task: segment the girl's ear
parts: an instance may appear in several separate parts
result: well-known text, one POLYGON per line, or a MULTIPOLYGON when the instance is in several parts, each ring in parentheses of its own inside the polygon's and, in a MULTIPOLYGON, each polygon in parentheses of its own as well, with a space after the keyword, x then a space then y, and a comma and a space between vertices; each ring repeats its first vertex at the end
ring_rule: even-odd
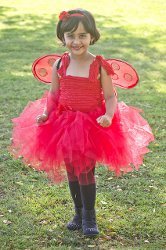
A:
POLYGON ((90 44, 91 46, 94 42, 94 38, 92 37, 91 37, 90 44))
POLYGON ((64 37, 62 40, 63 46, 66 46, 66 43, 64 37))

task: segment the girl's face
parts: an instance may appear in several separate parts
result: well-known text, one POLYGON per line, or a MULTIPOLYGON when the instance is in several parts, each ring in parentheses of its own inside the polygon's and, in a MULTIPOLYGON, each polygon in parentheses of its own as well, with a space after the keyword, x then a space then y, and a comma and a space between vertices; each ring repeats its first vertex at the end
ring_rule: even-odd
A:
POLYGON ((87 52, 89 46, 92 38, 89 32, 88 34, 84 27, 82 23, 80 22, 76 31, 72 32, 65 32, 64 34, 64 38, 66 46, 70 51, 73 55, 75 55, 79 56, 87 52))

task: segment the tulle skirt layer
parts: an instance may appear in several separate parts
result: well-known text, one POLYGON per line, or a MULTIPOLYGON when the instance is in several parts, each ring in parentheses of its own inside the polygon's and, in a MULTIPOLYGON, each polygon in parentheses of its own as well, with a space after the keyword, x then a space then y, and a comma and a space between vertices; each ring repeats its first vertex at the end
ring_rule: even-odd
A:
POLYGON ((12 144, 10 148, 11 153, 16 157, 21 157, 25 163, 40 171, 45 171, 54 182, 61 182, 66 177, 66 167, 68 172, 72 172, 76 177, 83 173, 87 173, 94 168, 94 164, 97 162, 107 166, 112 171, 117 175, 128 172, 139 168, 143 161, 143 157, 148 151, 147 147, 150 141, 155 140, 147 122, 140 114, 138 109, 128 106, 122 102, 118 103, 117 109, 110 127, 104 128, 97 124, 96 118, 105 113, 104 105, 91 112, 85 113, 78 111, 73 111, 63 107, 58 107, 50 115, 48 120, 41 125, 37 125, 36 120, 37 115, 42 113, 46 102, 46 98, 42 98, 34 102, 29 103, 18 118, 12 120, 14 125, 12 137, 12 144))

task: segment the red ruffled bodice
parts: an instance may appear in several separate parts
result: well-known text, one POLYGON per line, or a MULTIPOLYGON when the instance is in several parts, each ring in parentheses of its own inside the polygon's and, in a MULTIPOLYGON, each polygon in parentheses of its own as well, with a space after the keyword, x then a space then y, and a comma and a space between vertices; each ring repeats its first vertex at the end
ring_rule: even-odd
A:
POLYGON ((68 109, 76 111, 77 110, 84 112, 89 112, 93 110, 97 107, 101 107, 103 101, 103 97, 101 85, 99 77, 101 65, 107 68, 107 69, 108 74, 114 74, 114 73, 109 64, 105 61, 103 59, 101 56, 96 56, 96 57, 92 63, 91 63, 89 71, 89 76, 88 78, 84 77, 75 77, 77 76, 66 75, 66 71, 68 66, 70 62, 69 54, 65 53, 62 58, 62 61, 60 69, 59 68, 58 73, 60 77, 60 93, 59 104, 64 107, 67 107, 68 109))

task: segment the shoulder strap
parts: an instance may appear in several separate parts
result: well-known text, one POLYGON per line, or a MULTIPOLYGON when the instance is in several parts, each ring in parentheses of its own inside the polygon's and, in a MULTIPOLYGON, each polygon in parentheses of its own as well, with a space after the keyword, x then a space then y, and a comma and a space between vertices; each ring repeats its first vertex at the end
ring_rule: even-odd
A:
POLYGON ((98 59, 100 63, 100 67, 103 67, 106 71, 108 75, 113 76, 114 75, 114 71, 112 67, 107 61, 108 60, 106 60, 101 56, 97 56, 98 59))

